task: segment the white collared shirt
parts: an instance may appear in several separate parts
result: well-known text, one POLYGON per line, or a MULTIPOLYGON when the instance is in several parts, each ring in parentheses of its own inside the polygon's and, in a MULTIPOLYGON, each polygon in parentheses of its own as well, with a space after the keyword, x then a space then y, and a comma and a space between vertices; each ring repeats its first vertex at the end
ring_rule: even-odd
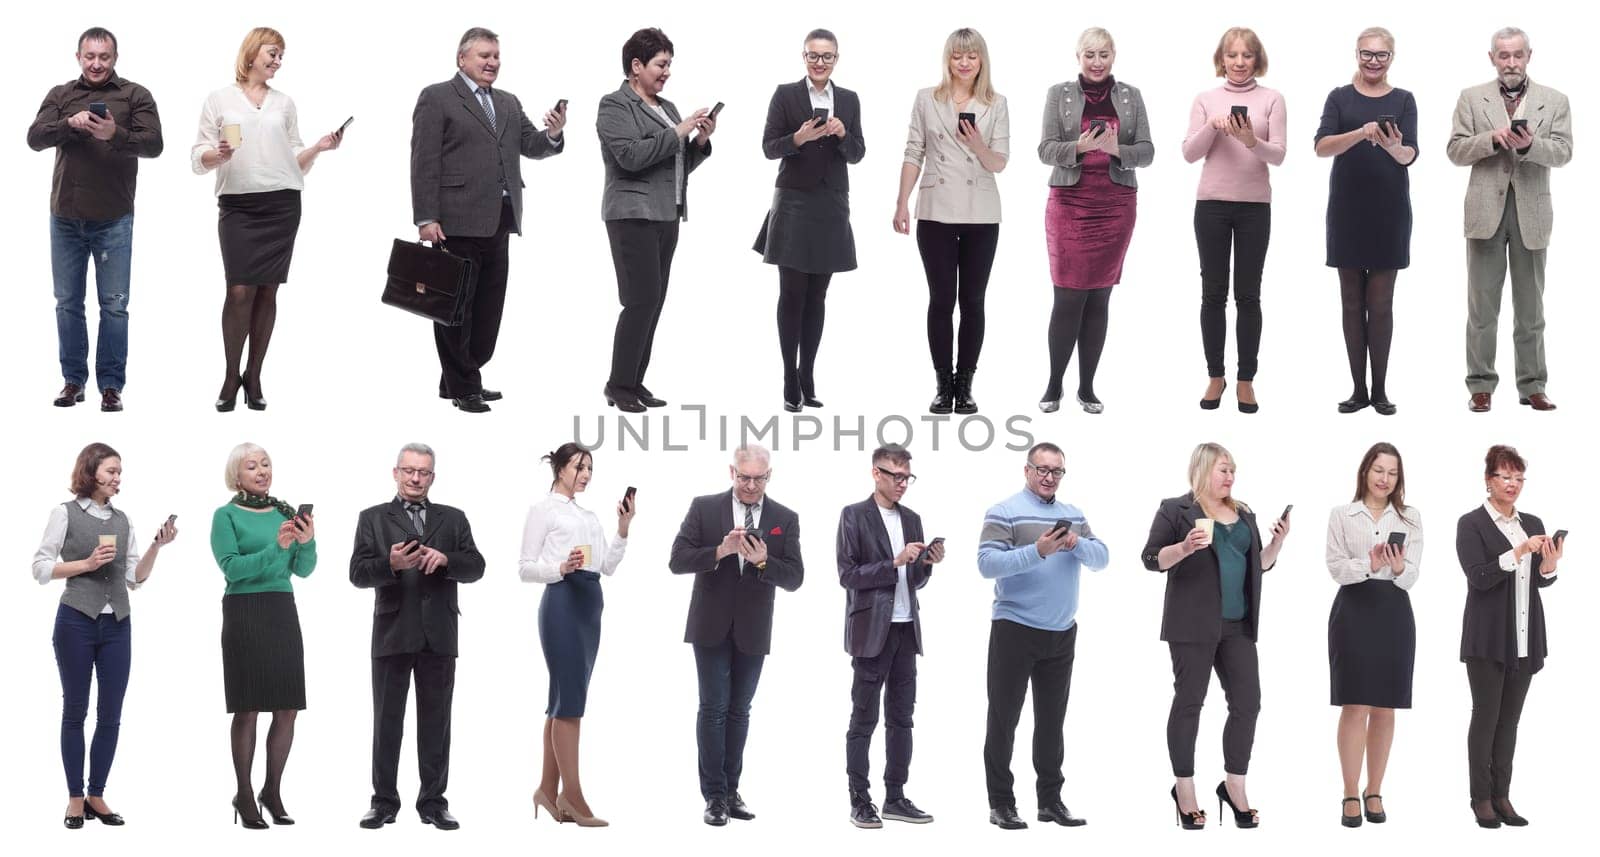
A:
POLYGON ((596 515, 562 494, 553 491, 531 507, 526 520, 519 563, 519 576, 524 582, 557 583, 564 579, 559 569, 575 547, 587 545, 596 567, 586 569, 612 576, 623 557, 628 543, 625 537, 615 534, 608 540, 596 515))
MULTIPOLYGON (((892 623, 912 622, 911 599, 907 576, 907 566, 902 564, 896 567, 898 577, 895 588, 892 623)), ((888 534, 893 557, 897 557, 906 548, 902 520, 897 507, 886 508, 876 504, 888 534)))
MULTIPOLYGON (((64 505, 58 504, 52 508, 42 541, 34 556, 32 567, 33 575, 40 585, 51 583, 54 566, 61 562, 60 553, 67 533, 69 517, 64 505)), ((139 587, 136 571, 141 552, 130 520, 125 561, 124 576, 130 590, 139 587)), ((96 503, 89 497, 81 497, 74 500, 83 511, 100 520, 110 520, 114 514, 110 503, 103 506, 96 503)), ((113 610, 108 602, 101 612, 110 614, 113 610)))
MULTIPOLYGON (((732 494, 732 504, 734 527, 743 527, 745 511, 745 504, 738 499, 737 492, 732 494)), ((762 499, 755 503, 752 510, 754 528, 755 532, 760 533, 760 525, 762 512, 764 508, 764 494, 762 499)), ((742 571, 745 564, 744 557, 737 555, 739 567, 742 571)))
POLYGON ((829 119, 834 117, 834 87, 831 78, 820 92, 813 86, 808 78, 805 87, 810 100, 810 104, 813 109, 823 108, 828 110, 829 119))
POLYGON ((1356 502, 1334 507, 1330 514, 1327 535, 1325 560, 1330 574, 1340 586, 1361 583, 1370 579, 1389 580, 1402 589, 1409 590, 1418 580, 1423 546, 1423 531, 1420 513, 1414 506, 1407 506, 1403 519, 1390 503, 1375 520, 1363 502, 1356 502), (1387 564, 1377 571, 1372 571, 1370 553, 1373 546, 1386 543, 1393 532, 1406 533, 1403 573, 1396 575, 1387 564))
POLYGON ((1493 506, 1492 502, 1486 501, 1484 507, 1496 526, 1512 545, 1511 549, 1501 554, 1499 558, 1499 566, 1502 570, 1515 575, 1515 620, 1517 632, 1517 658, 1528 658, 1528 612, 1530 604, 1530 586, 1533 562, 1537 554, 1531 551, 1518 560, 1516 556, 1516 547, 1527 541, 1528 536, 1522 525, 1520 514, 1514 510, 1510 517, 1504 516, 1493 506))
POLYGON ((290 97, 275 89, 268 89, 260 107, 251 102, 240 85, 234 84, 211 93, 203 104, 196 141, 191 151, 191 166, 196 175, 208 172, 201 160, 203 153, 218 148, 224 125, 239 125, 241 142, 231 158, 217 167, 216 195, 241 194, 304 189, 304 176, 297 159, 304 146, 299 133, 296 107, 290 97))

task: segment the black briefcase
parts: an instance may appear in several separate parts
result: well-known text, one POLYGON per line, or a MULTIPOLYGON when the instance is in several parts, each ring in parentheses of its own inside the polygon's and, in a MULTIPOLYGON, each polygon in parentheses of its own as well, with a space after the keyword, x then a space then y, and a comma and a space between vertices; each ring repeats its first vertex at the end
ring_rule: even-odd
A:
POLYGON ((421 243, 395 239, 387 268, 387 282, 381 298, 382 302, 429 319, 441 325, 456 327, 465 324, 475 285, 476 273, 472 261, 452 254, 442 247, 431 247, 421 243))

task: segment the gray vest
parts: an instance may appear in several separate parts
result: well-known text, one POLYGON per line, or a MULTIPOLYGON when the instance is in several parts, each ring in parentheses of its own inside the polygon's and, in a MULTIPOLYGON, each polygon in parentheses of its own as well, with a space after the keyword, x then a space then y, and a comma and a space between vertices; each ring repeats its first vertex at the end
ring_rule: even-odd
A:
POLYGON ((106 605, 110 604, 118 621, 126 619, 130 612, 127 584, 125 574, 130 529, 127 517, 119 510, 112 509, 112 518, 103 521, 88 513, 74 500, 63 504, 67 511, 68 525, 60 554, 63 560, 69 562, 87 559, 98 546, 100 535, 115 534, 117 541, 116 557, 95 571, 67 578, 61 602, 94 620, 98 617, 106 605))

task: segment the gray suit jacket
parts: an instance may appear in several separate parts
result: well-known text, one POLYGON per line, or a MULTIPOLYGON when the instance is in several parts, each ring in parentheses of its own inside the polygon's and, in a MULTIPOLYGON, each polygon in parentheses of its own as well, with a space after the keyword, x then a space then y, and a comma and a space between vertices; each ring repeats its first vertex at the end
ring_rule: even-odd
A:
POLYGON ((1514 189, 1522 243, 1531 250, 1548 248, 1553 219, 1549 182, 1550 168, 1563 166, 1571 159, 1572 139, 1568 99, 1562 92, 1531 82, 1518 110, 1518 118, 1526 118, 1534 140, 1526 153, 1496 150, 1491 133, 1510 124, 1497 80, 1462 90, 1455 109, 1452 134, 1446 152, 1454 164, 1472 167, 1465 199, 1465 238, 1486 240, 1495 234, 1503 217, 1507 187, 1514 189))
POLYGON ((682 182, 684 204, 681 215, 687 220, 687 175, 711 154, 710 140, 703 148, 677 136, 675 126, 683 120, 674 104, 663 98, 657 99, 673 123, 668 125, 625 81, 619 89, 602 97, 598 105, 596 125, 605 172, 605 181, 602 199, 603 220, 642 219, 652 221, 675 221, 680 213, 677 204, 678 182, 682 182), (677 172, 676 155, 682 149, 684 156, 682 176, 677 172))
MULTIPOLYGON (((1042 162, 1054 166, 1049 183, 1053 186, 1073 186, 1080 180, 1082 155, 1076 151, 1076 142, 1080 136, 1084 103, 1082 91, 1077 79, 1052 86, 1047 95, 1038 153, 1042 162)), ((1114 183, 1137 188, 1134 168, 1151 165, 1154 151, 1148 117, 1139 90, 1118 81, 1110 95, 1118 120, 1119 154, 1111 159, 1109 174, 1114 183)))
POLYGON ((519 155, 539 159, 562 152, 565 138, 555 144, 526 116, 516 96, 491 86, 496 121, 493 130, 472 90, 459 74, 446 81, 423 88, 414 110, 410 168, 414 223, 438 222, 446 237, 492 237, 500 225, 502 189, 509 194, 519 235, 523 205, 519 155))

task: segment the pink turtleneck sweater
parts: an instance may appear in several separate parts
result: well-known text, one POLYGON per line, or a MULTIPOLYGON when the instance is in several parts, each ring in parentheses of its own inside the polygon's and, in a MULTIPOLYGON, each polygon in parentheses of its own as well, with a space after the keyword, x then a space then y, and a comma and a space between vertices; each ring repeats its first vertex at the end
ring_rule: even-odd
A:
POLYGON ((1272 198, 1267 166, 1281 164, 1286 153, 1285 140, 1287 134, 1286 109, 1278 91, 1257 85, 1253 80, 1242 87, 1227 81, 1221 87, 1201 93, 1194 99, 1188 131, 1182 146, 1183 156, 1189 163, 1205 158, 1196 199, 1269 203, 1272 198), (1247 106, 1257 142, 1252 149, 1230 135, 1216 130, 1210 125, 1212 118, 1229 114, 1233 105, 1247 106))

